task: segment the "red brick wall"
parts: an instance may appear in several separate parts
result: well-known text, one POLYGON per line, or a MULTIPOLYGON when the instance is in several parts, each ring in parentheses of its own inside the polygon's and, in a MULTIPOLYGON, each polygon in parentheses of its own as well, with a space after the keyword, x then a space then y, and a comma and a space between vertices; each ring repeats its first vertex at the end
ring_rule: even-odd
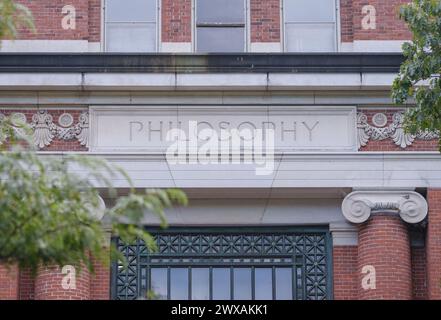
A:
POLYGON ((358 250, 358 246, 334 246, 333 251, 333 277, 334 299, 337 300, 353 300, 357 299, 358 289, 357 285, 358 277, 357 272, 358 250))
MULTIPOLYGON (((92 42, 99 42, 101 38, 101 0, 72 0, 68 3, 61 0, 17 0, 30 8, 33 13, 37 30, 36 35, 22 29, 19 39, 83 40, 88 40, 92 42), (63 17, 61 10, 67 4, 72 5, 76 8, 77 18, 76 30, 62 30, 61 21, 63 17)), ((409 0, 340 0, 341 28, 341 38, 343 42, 350 42, 354 40, 403 40, 410 39, 411 35, 404 24, 398 17, 398 7, 409 0), (363 30, 361 26, 362 15, 362 7, 368 4, 373 5, 376 9, 376 22, 377 26, 375 30, 363 30)), ((191 42, 192 13, 191 0, 162 0, 162 27, 161 34, 163 42, 191 42)), ((280 0, 250 0, 251 28, 251 42, 280 42, 280 0)))
POLYGON ((434 299, 441 300, 441 189, 429 189, 427 197, 429 206, 428 224, 426 244, 427 264, 428 297, 430 299, 434 299))
MULTIPOLYGON (((404 40, 411 39, 411 35, 404 22, 400 20, 398 15, 400 6, 409 2, 408 0, 352 0, 353 6, 352 10, 353 20, 353 36, 354 40, 404 40), (362 7, 365 5, 373 5, 376 10, 376 29, 363 30, 361 24, 362 19, 364 16, 362 13, 362 7)), ((349 14, 346 9, 345 14, 349 14)))
POLYGON ((280 0, 250 0, 250 13, 251 19, 250 23, 251 27, 251 42, 280 42, 280 0))
POLYGON ((191 0, 162 0, 162 10, 161 14, 162 18, 162 42, 191 42, 191 28, 192 24, 191 20, 192 15, 191 0))
POLYGON ((340 13, 341 35, 341 41, 344 42, 352 42, 353 40, 353 13, 352 0, 340 0, 340 13))
POLYGON ((363 300, 368 299, 399 299, 410 300, 412 297, 412 281, 411 266, 409 234, 406 225, 399 216, 378 215, 374 215, 366 222, 360 225, 359 230, 359 242, 358 246, 359 298, 363 300), (365 290, 362 286, 362 279, 367 275, 362 273, 362 268, 367 265, 374 266, 376 271, 376 289, 365 290))
POLYGON ((101 40, 101 19, 102 15, 101 0, 89 0, 89 14, 88 12, 89 18, 88 22, 89 34, 89 41, 92 42, 100 42, 101 40))
POLYGON ((4 265, 0 264, 0 300, 13 300, 18 299, 18 291, 19 289, 18 284, 19 274, 17 266, 10 266, 8 267, 4 265))
POLYGON ((27 270, 20 270, 19 289, 19 299, 22 300, 34 300, 35 284, 35 277, 30 270, 26 269, 27 270))
POLYGON ((91 299, 96 300, 110 300, 110 265, 105 265, 99 261, 95 261, 94 266, 94 274, 91 275, 90 290, 90 295, 91 299))
MULTIPOLYGON (((19 39, 39 39, 62 40, 89 40, 89 0, 71 0, 68 2, 60 0, 18 0, 18 2, 27 6, 33 14, 36 29, 36 33, 32 33, 28 30, 21 30, 20 32, 19 39), (73 5, 76 9, 76 30, 64 30, 61 23, 64 16, 62 13, 62 8, 66 5, 73 5)), ((93 20, 92 24, 96 32, 97 27, 93 24, 97 22, 93 20)), ((93 0, 92 2, 96 2, 98 0, 93 0)))
POLYGON ((415 300, 427 299, 427 283, 426 256, 425 247, 416 247, 411 249, 412 276, 412 287, 413 291, 412 293, 415 300))

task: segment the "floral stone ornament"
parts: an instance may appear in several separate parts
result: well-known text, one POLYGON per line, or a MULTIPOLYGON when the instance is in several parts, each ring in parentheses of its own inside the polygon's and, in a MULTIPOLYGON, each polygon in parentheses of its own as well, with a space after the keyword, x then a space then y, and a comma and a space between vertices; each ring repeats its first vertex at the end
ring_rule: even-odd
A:
POLYGON ((367 117, 364 113, 360 112, 357 115, 358 146, 358 149, 367 145, 369 140, 384 140, 390 138, 393 140, 395 144, 403 149, 411 145, 415 139, 426 141, 440 138, 439 137, 439 132, 422 131, 415 135, 407 133, 406 134, 403 127, 404 117, 403 112, 398 112, 393 115, 393 121, 387 127, 384 120, 388 118, 383 114, 376 114, 373 118, 374 127, 368 123, 367 117))
MULTIPOLYGON (((53 116, 46 110, 39 110, 34 114, 32 116, 32 121, 28 124, 33 131, 32 138, 34 145, 40 149, 50 145, 53 141, 55 139, 66 141, 78 140, 82 146, 88 147, 89 141, 89 116, 87 111, 85 111, 80 114, 78 123, 74 124, 74 117, 69 113, 63 113, 59 118, 58 125, 53 122, 53 116)), ((26 123, 26 118, 24 114, 20 113, 13 113, 11 116, 11 121, 13 125, 17 126, 21 123, 26 123)), ((20 128, 13 128, 19 133, 21 132, 20 128)), ((0 113, 0 120, 6 116, 0 113)))

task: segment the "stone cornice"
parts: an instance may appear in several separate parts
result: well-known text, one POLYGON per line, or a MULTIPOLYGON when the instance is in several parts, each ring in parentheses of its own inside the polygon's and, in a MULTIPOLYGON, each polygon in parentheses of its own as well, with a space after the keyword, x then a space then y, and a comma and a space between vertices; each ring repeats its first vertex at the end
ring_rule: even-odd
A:
POLYGON ((202 54, 162 54, 88 53, 1 53, 0 58, 0 72, 48 72, 52 73, 63 72, 96 72, 100 73, 123 72, 137 73, 141 72, 158 73, 172 73, 176 72, 189 73, 193 72, 206 73, 255 73, 278 72, 287 73, 310 72, 322 72, 326 73, 333 72, 341 73, 354 72, 380 72, 397 73, 404 58, 401 53, 281 53, 277 54, 271 53, 224 53, 202 54))

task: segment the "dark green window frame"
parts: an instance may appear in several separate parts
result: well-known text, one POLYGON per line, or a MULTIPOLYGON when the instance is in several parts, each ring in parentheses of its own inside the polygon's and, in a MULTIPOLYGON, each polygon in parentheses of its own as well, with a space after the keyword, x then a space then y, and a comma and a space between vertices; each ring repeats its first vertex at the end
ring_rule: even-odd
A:
POLYGON ((152 269, 159 268, 167 270, 167 299, 172 298, 170 294, 170 274, 172 269, 186 269, 188 278, 188 291, 187 298, 191 300, 192 269, 209 268, 209 296, 213 299, 213 269, 220 268, 230 268, 230 299, 234 298, 234 288, 233 277, 235 270, 244 268, 251 271, 251 300, 255 300, 256 296, 254 280, 256 269, 272 269, 272 299, 276 298, 275 277, 276 269, 291 268, 292 274, 292 298, 299 300, 309 300, 332 299, 332 242, 329 231, 326 227, 310 227, 306 228, 292 227, 184 227, 175 227, 163 230, 158 228, 149 228, 148 231, 154 236, 158 246, 158 251, 149 254, 141 240, 130 246, 123 245, 118 239, 114 239, 119 249, 126 257, 128 261, 128 266, 125 270, 117 262, 112 265, 112 299, 131 299, 144 298, 150 289, 152 269))

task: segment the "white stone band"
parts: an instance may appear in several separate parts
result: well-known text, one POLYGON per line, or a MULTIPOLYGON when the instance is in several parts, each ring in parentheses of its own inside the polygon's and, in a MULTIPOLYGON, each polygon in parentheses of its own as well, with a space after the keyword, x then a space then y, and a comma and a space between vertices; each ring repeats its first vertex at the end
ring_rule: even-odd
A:
POLYGON ((343 214, 347 220, 353 223, 361 223, 367 221, 372 212, 397 212, 404 221, 408 223, 419 223, 427 216, 428 210, 427 201, 418 193, 411 191, 354 191, 344 198, 342 205, 342 210, 343 214))

